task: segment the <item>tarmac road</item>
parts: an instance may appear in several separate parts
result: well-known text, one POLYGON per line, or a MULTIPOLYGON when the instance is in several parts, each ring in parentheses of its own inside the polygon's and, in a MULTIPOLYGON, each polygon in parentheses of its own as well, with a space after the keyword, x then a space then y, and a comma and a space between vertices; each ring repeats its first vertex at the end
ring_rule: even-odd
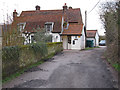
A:
POLYGON ((15 79, 14 79, 10 82, 7 83, 3 85, 3 88, 114 88, 116 85, 116 83, 112 81, 114 80, 113 76, 108 67, 104 61, 104 59, 103 55, 106 48, 107 47, 102 47, 100 48, 96 48, 92 50, 81 50, 83 51, 75 50, 65 50, 61 53, 55 56, 51 59, 44 63, 38 66, 26 71, 25 73, 15 79))

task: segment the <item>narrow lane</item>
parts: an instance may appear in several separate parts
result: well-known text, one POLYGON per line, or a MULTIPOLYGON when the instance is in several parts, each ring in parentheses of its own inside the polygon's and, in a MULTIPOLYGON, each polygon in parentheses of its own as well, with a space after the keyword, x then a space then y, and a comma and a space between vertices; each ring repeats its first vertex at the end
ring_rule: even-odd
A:
POLYGON ((8 83, 2 86, 6 88, 12 87, 17 88, 112 88, 114 87, 113 78, 111 73, 108 69, 107 65, 104 62, 103 58, 103 54, 105 50, 105 47, 100 47, 102 48, 96 48, 92 50, 85 50, 81 51, 77 50, 64 50, 62 53, 55 56, 51 59, 43 64, 29 70, 28 70, 22 75, 8 83))

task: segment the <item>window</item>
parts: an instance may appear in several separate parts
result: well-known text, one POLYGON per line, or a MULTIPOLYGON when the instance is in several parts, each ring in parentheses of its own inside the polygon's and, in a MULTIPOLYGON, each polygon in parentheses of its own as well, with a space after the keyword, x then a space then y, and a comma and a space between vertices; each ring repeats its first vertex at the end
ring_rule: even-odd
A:
POLYGON ((58 36, 56 36, 56 39, 58 39, 58 36))
POLYGON ((53 29, 53 24, 55 23, 51 22, 46 22, 45 24, 46 32, 51 32, 53 29))
POLYGON ((18 25, 18 29, 19 31, 23 31, 25 27, 25 24, 27 23, 18 23, 20 24, 16 24, 18 25))
POLYGON ((75 39, 77 39, 77 36, 75 36, 75 39))
POLYGON ((20 24, 19 28, 21 32, 24 28, 23 27, 23 24, 20 24))
POLYGON ((71 36, 68 36, 68 43, 71 44, 71 36))
POLYGON ((68 29, 69 25, 69 23, 68 22, 64 22, 63 27, 65 28, 63 29, 68 29))
POLYGON ((73 40, 73 45, 75 45, 75 40, 73 40))
POLYGON ((31 36, 31 43, 34 43, 34 36, 31 36))
POLYGON ((46 25, 46 31, 50 32, 51 30, 52 25, 46 25))

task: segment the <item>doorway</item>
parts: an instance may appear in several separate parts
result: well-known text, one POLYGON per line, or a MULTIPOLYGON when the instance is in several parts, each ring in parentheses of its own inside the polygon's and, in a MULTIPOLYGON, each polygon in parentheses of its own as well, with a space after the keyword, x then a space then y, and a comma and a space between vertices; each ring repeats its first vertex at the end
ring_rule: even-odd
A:
POLYGON ((71 49, 71 36, 67 36, 68 38, 68 44, 67 42, 68 46, 68 49, 71 49))

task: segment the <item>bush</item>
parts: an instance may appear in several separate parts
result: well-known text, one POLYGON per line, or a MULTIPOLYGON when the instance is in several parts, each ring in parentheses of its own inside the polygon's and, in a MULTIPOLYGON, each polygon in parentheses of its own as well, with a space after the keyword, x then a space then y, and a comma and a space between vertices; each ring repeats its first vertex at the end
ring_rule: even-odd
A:
POLYGON ((32 49, 36 55, 38 53, 41 54, 43 56, 45 56, 48 52, 47 47, 45 43, 34 43, 30 45, 30 49, 32 49))
POLYGON ((48 34, 45 29, 46 28, 40 28, 42 29, 39 28, 35 31, 37 31, 34 36, 34 40, 38 43, 41 42, 39 43, 45 42, 43 43, 52 42, 52 35, 48 34))
POLYGON ((43 59, 47 58, 49 56, 54 53, 55 54, 61 51, 62 51, 62 43, 60 42, 56 43, 48 43, 47 45, 44 43, 36 43, 28 45, 14 46, 10 47, 6 47, 2 48, 2 77, 3 79, 12 74, 17 72, 18 71, 27 67, 30 65, 31 65, 38 62, 43 59))
MULTIPOLYGON (((2 50, 2 68, 3 76, 6 76, 8 74, 10 74, 17 70, 18 70, 19 66, 19 52, 20 48, 17 46, 14 46, 10 47, 4 47, 2 50)), ((3 78, 4 78, 5 77, 3 77, 3 78)))

